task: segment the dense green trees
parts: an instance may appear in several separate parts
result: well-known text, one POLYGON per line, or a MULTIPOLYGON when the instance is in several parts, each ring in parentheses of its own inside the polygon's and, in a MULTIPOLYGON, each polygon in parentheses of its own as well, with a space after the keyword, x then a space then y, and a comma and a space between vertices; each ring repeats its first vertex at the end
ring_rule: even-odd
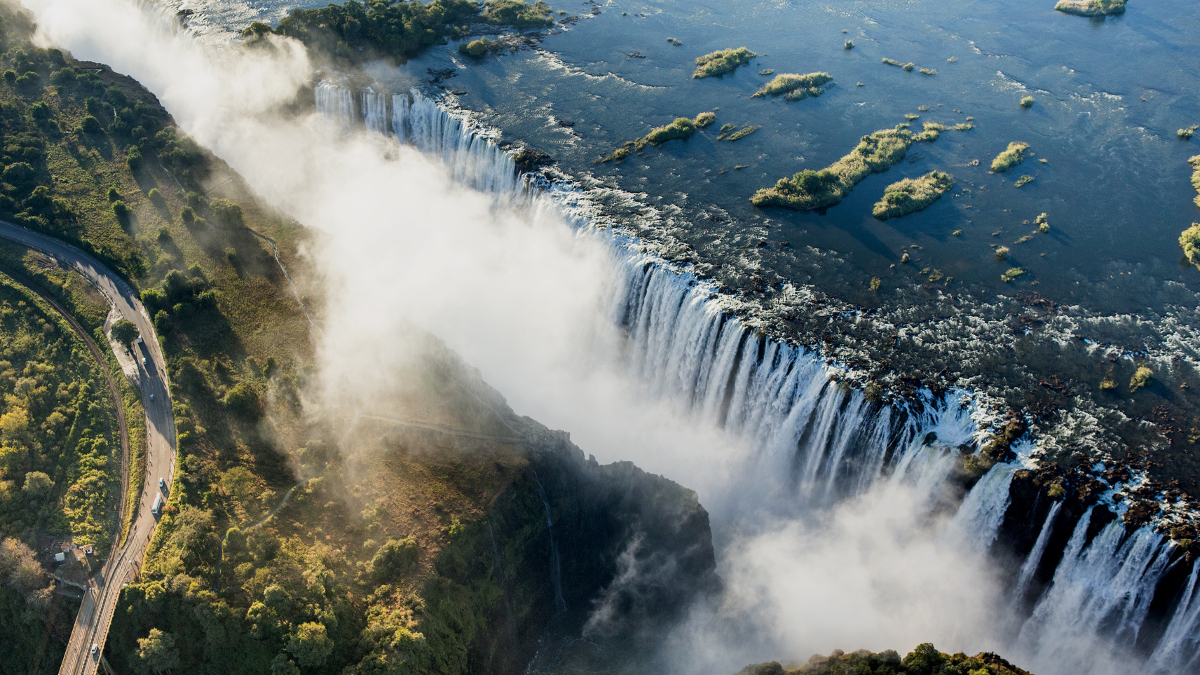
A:
MULTIPOLYGON (((444 43, 447 36, 460 37, 466 34, 468 23, 479 22, 523 28, 542 27, 553 23, 551 8, 542 0, 532 4, 518 0, 487 0, 482 14, 478 5, 470 0, 435 0, 427 5, 417 0, 373 0, 365 4, 351 0, 344 4, 315 9, 293 10, 273 32, 299 39, 311 50, 319 53, 325 58, 354 61, 365 60, 383 56, 399 59, 412 58, 427 46, 444 43)), ((255 22, 242 32, 251 43, 264 40, 270 27, 255 22)))
POLYGON ((175 638, 172 634, 163 632, 156 628, 152 628, 147 637, 138 640, 137 659, 143 673, 160 673, 178 668, 180 664, 179 652, 175 644, 175 638))

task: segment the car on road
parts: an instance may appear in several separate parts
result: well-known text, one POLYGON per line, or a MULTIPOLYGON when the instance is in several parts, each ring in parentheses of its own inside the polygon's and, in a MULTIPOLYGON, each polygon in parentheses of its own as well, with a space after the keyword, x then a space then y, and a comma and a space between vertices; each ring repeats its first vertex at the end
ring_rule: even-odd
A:
POLYGON ((165 479, 161 477, 158 480, 158 486, 160 490, 165 488, 166 484, 165 483, 165 479))
POLYGON ((144 342, 143 338, 139 336, 136 341, 136 342, 138 345, 142 345, 145 343, 144 342))
POLYGON ((97 656, 99 652, 99 648, 97 644, 93 643, 92 647, 91 645, 90 653, 93 657, 97 656))
POLYGON ((150 395, 150 400, 153 401, 155 400, 155 395, 153 394, 150 395))
POLYGON ((142 357, 141 361, 143 366, 146 366, 147 364, 147 359, 144 357, 142 357))

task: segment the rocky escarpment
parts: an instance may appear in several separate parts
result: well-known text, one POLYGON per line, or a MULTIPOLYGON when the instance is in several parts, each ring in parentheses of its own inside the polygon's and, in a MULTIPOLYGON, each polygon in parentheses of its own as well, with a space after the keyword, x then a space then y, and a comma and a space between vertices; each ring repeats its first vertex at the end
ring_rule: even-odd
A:
POLYGON ((647 473, 627 461, 604 465, 585 455, 562 435, 555 435, 530 455, 528 468, 494 503, 487 516, 487 532, 481 529, 474 547, 477 561, 493 555, 490 579, 498 585, 502 598, 490 608, 489 629, 474 649, 487 672, 522 672, 533 657, 553 661, 555 654, 546 655, 546 646, 585 637, 592 643, 644 644, 676 618, 700 595, 718 589, 708 516, 693 492, 665 478, 647 473))

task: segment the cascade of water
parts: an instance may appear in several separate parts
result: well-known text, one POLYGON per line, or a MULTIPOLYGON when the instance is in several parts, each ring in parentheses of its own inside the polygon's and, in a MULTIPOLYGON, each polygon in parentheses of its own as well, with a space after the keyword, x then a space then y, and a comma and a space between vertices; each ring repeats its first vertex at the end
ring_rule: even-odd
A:
POLYGON ((1032 664, 1092 663, 1103 656, 1094 652, 1096 645, 1088 643, 1087 637, 1104 638, 1114 646, 1131 646, 1136 639, 1158 584, 1167 568, 1170 547, 1148 524, 1126 537, 1124 524, 1118 519, 1110 523, 1085 547, 1084 543, 1092 512, 1090 508, 1076 528, 1055 574, 1050 587, 1040 600, 1018 635, 1017 648, 1028 653, 1032 664))
POLYGON ((376 92, 369 87, 361 92, 361 112, 364 123, 368 130, 384 134, 388 133, 389 119, 387 114, 388 108, 388 98, 386 94, 376 92))
POLYGON ((454 179, 481 191, 498 195, 510 199, 517 199, 524 195, 524 182, 520 176, 511 157, 500 148, 472 130, 461 121, 447 114, 433 101, 414 89, 408 94, 393 95, 392 128, 399 142, 412 144, 424 153, 440 157, 452 171, 454 179))
POLYGON ((1195 672, 1200 663, 1200 592, 1200 559, 1193 563, 1192 571, 1180 599, 1164 633, 1157 646, 1150 662, 1157 672, 1166 673, 1195 672))
POLYGON ((1033 577, 1037 570, 1050 538, 1056 518, 1062 506, 1063 501, 1057 501, 1052 504, 1034 545, 1022 566, 1020 570, 1018 580, 1013 593, 1013 603, 1020 603, 1024 596, 1033 577))
POLYGON ((354 102, 354 98, 350 90, 326 83, 319 83, 315 90, 315 100, 317 110, 326 117, 335 121, 344 128, 348 129, 357 122, 357 117, 354 102))
POLYGON ((555 607, 561 613, 566 610, 566 605, 562 591, 562 582, 560 558, 552 521, 550 507, 545 491, 535 471, 533 473, 540 497, 543 502, 551 548, 551 570, 552 582, 555 592, 555 607))
POLYGON ((516 635, 515 622, 513 617, 510 599, 509 599, 507 587, 504 581, 502 563, 494 533, 491 523, 489 518, 488 522, 489 535, 493 551, 496 583, 500 587, 505 604, 508 636, 511 642, 516 645, 516 635))
POLYGON ((1021 466, 1019 462, 996 463, 976 484, 965 497, 951 522, 948 532, 956 535, 967 542, 970 547, 983 554, 989 550, 996 537, 1010 502, 1010 487, 1015 472, 1021 466))
MULTIPOLYGON (((684 408, 752 441, 781 476, 789 476, 804 504, 819 505, 864 492, 884 478, 892 485, 909 484, 933 502, 961 453, 979 445, 986 434, 983 413, 966 392, 958 390, 936 397, 926 391, 907 403, 881 404, 835 381, 836 368, 807 348, 770 339, 738 318, 716 286, 640 251, 635 242, 605 233, 620 271, 610 310, 612 320, 628 334, 626 361, 653 393, 669 397, 684 408)), ((1120 521, 1110 524, 1089 544, 1086 534, 1092 513, 1090 508, 1077 526, 1052 581, 1021 630, 1017 645, 1039 663, 1087 662, 1090 637, 1105 635, 1117 644, 1134 640, 1168 563, 1167 544, 1146 527, 1126 537, 1120 521)), ((528 190, 511 157, 416 90, 391 97, 391 131, 399 141, 442 159, 458 182, 533 209, 559 209, 571 222, 573 191, 554 188, 536 196, 528 190)), ((1018 462, 994 466, 966 496, 954 519, 977 550, 986 550, 995 539, 1010 499, 1009 490, 1018 462)), ((1195 574, 1160 643, 1170 663, 1194 664, 1200 653, 1200 599, 1195 574)), ((317 91, 318 110, 344 123, 357 122, 349 91, 322 84, 317 91)), ((1055 503, 1021 571, 1016 594, 1024 595, 1045 551, 1061 503, 1055 503)), ((550 537, 557 610, 564 610, 558 554, 548 501, 539 481, 550 537)), ((387 105, 363 97, 362 116, 369 129, 387 125, 387 105)), ((590 220, 575 217, 572 224, 584 231, 590 220)))

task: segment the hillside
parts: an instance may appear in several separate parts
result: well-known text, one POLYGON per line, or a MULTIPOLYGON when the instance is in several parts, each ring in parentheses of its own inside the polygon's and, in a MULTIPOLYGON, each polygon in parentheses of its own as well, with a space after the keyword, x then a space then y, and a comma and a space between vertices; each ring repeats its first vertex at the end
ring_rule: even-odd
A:
MULTIPOLYGON (((433 337, 414 334, 422 349, 399 381, 410 385, 355 416, 306 402, 318 333, 281 268, 297 279, 309 310, 318 311, 322 300, 295 251, 315 235, 260 202, 229 167, 187 137, 149 92, 103 65, 78 61, 56 49, 34 49, 26 40, 29 24, 6 13, 0 103, 5 149, 0 217, 75 244, 113 268, 139 290, 166 354, 179 451, 178 470, 137 582, 124 589, 104 655, 119 670, 266 672, 463 672, 479 668, 514 673, 525 664, 547 626, 578 634, 595 598, 619 599, 622 589, 611 587, 620 557, 637 534, 640 555, 680 562, 676 586, 648 589, 656 601, 634 616, 655 621, 684 606, 694 588, 712 588, 714 562, 706 514, 691 491, 622 463, 601 468, 557 433, 514 415, 501 398, 433 337)), ((86 283, 39 255, 5 244, 6 259, 24 278, 56 295, 93 331, 102 330, 105 307, 85 304, 86 283)), ((41 648, 40 672, 54 670, 67 638, 61 627, 34 622, 25 641, 6 644, 5 658, 20 663, 41 648)), ((117 492, 111 474, 98 495, 110 509, 117 492)), ((0 596, 1 616, 18 614, 17 597, 0 596)), ((141 464, 131 471, 140 487, 141 464)))

